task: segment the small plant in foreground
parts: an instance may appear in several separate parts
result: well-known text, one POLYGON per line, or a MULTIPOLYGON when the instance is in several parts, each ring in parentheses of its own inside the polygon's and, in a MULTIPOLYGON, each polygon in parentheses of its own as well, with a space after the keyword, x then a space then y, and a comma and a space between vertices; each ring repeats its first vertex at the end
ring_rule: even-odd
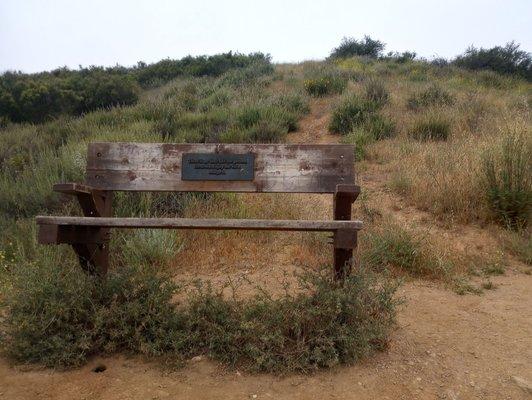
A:
POLYGON ((372 268, 379 269, 390 269, 405 272, 410 275, 415 276, 422 276, 442 279, 446 279, 449 275, 450 270, 454 267, 451 261, 439 258, 430 248, 428 243, 424 241, 421 237, 395 224, 387 224, 382 227, 372 232, 366 233, 366 246, 361 256, 361 262, 372 268))
POLYGON ((431 114, 417 121, 411 130, 411 134, 414 139, 423 141, 430 140, 447 140, 450 134, 451 128, 450 122, 440 116, 431 114))
POLYGON ((484 154, 483 179, 488 204, 497 221, 513 229, 525 228, 529 222, 532 204, 532 141, 523 136, 514 134, 507 135, 495 151, 484 154))

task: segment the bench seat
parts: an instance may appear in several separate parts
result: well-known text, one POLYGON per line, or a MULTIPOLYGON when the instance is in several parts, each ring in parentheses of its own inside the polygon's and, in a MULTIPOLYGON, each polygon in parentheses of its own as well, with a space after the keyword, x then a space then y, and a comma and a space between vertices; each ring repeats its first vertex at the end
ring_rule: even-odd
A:
POLYGON ((333 232, 342 229, 353 229, 360 230, 362 227, 362 221, 320 220, 276 220, 254 219, 201 219, 179 218, 142 218, 92 217, 46 216, 36 216, 37 225, 85 226, 108 228, 151 228, 184 229, 194 229, 227 230, 231 229, 246 230, 267 230, 290 231, 326 231, 333 232))

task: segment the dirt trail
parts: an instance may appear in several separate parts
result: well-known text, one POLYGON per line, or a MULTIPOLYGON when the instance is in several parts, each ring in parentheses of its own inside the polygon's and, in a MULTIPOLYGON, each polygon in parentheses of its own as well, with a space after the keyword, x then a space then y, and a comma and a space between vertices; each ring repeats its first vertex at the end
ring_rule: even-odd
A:
MULTIPOLYGON (((215 363, 206 360, 190 361, 186 367, 175 372, 163 371, 157 364, 121 357, 92 360, 87 366, 73 371, 29 370, 11 366, 4 360, 0 360, 0 399, 200 399, 495 399, 531 399, 532 395, 519 386, 513 377, 518 377, 532 383, 532 276, 519 273, 512 269, 506 275, 491 279, 497 288, 480 295, 459 296, 449 290, 424 282, 408 282, 399 292, 406 300, 399 314, 399 325, 393 336, 389 350, 354 366, 339 368, 310 375, 294 375, 279 377, 266 374, 253 375, 227 370, 215 363), (90 370, 102 363, 108 367, 105 372, 95 373, 90 370)), ((370 164, 359 177, 360 185, 378 199, 379 211, 388 212, 401 222, 423 226, 444 236, 458 249, 491 247, 493 240, 490 235, 479 227, 457 226, 451 229, 438 225, 430 215, 418 211, 385 189, 386 175, 378 166, 370 164)), ((294 143, 335 143, 337 138, 326 133, 329 103, 318 99, 311 104, 311 113, 302 120, 300 130, 288 137, 294 143)), ((251 270, 249 278, 271 283, 282 274, 282 270, 291 268, 288 261, 277 268, 251 270)), ((328 210, 331 206, 330 199, 322 195, 316 205, 328 210)), ((278 258, 289 260, 295 250, 287 247, 278 258)), ((219 278, 227 272, 208 273, 209 278, 219 278)))

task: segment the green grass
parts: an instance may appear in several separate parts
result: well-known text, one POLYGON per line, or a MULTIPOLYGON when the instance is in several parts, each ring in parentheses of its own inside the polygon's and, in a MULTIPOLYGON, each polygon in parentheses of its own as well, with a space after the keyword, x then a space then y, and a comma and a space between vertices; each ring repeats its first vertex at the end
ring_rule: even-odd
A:
POLYGON ((451 133, 451 123, 441 115, 431 113, 416 121, 410 132, 412 137, 417 140, 423 141, 432 140, 438 141, 439 140, 447 140, 451 133))
POLYGON ((527 227, 532 209, 532 140, 522 135, 512 134, 505 137, 498 146, 492 152, 484 154, 482 174, 486 199, 492 212, 495 216, 496 220, 512 229, 523 229, 527 227))

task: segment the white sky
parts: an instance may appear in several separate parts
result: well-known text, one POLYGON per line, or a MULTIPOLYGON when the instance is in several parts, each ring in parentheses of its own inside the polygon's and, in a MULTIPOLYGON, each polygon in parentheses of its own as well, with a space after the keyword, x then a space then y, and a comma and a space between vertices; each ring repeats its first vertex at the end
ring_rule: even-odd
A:
POLYGON ((272 54, 274 62, 289 62, 324 58, 346 36, 362 37, 365 33, 388 44, 385 50, 412 50, 425 57, 439 56, 452 57, 462 52, 470 45, 489 47, 515 40, 527 51, 532 51, 532 0, 401 0, 367 0, 363 1, 333 0, 301 1, 279 0, 254 1, 250 0, 151 0, 0 0, 0 71, 16 69, 31 72, 53 69, 60 66, 76 67, 80 65, 132 65, 139 61, 154 62, 167 57, 178 58, 188 55, 213 54, 231 50, 245 53, 259 51, 272 54))

